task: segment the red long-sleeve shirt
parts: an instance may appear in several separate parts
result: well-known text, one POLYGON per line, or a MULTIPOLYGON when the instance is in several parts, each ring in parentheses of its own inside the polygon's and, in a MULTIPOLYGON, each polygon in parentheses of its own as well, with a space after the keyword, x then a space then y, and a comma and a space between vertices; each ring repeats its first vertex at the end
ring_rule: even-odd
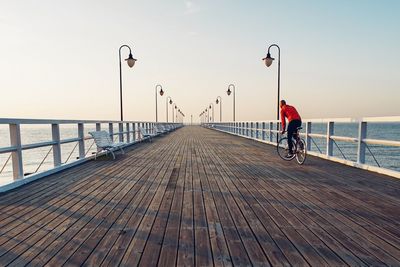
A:
POLYGON ((301 118, 295 107, 288 105, 283 105, 281 109, 281 114, 282 130, 285 130, 286 128, 285 118, 287 118, 289 122, 293 120, 301 120, 301 118))

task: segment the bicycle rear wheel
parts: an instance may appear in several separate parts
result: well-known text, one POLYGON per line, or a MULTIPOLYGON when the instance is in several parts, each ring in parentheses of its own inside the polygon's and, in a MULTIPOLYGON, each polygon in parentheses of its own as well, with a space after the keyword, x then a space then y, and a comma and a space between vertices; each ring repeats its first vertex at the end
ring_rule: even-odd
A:
POLYGON ((306 148, 306 144, 304 140, 302 139, 300 139, 296 144, 296 158, 297 162, 301 165, 305 162, 307 154, 306 148))
POLYGON ((287 157, 289 150, 288 141, 287 137, 284 137, 280 139, 278 144, 277 147, 277 151, 279 156, 284 160, 288 161, 292 160, 295 156, 294 154, 292 157, 287 157))

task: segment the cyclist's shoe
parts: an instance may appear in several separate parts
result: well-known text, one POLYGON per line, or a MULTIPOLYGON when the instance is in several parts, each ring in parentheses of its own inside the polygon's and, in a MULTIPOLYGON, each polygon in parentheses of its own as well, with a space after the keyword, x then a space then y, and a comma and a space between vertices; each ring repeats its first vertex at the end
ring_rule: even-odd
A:
POLYGON ((295 155, 289 152, 286 156, 286 158, 291 158, 295 155))

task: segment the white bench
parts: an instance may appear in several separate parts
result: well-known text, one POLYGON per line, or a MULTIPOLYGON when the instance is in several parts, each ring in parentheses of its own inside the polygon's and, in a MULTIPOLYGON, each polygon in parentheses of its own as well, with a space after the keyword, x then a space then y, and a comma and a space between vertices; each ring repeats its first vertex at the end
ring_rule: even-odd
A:
POLYGON ((115 159, 115 155, 113 151, 117 149, 119 149, 124 155, 124 151, 122 148, 125 144, 126 143, 117 142, 119 143, 114 143, 110 137, 109 133, 106 131, 92 131, 94 132, 89 132, 89 133, 93 138, 95 142, 98 149, 95 155, 95 159, 96 159, 99 152, 105 151, 107 156, 108 152, 112 153, 113 159, 115 159))
POLYGON ((152 139, 155 135, 155 134, 150 133, 146 131, 143 127, 139 127, 139 131, 143 139, 144 138, 148 138, 151 143, 152 139))

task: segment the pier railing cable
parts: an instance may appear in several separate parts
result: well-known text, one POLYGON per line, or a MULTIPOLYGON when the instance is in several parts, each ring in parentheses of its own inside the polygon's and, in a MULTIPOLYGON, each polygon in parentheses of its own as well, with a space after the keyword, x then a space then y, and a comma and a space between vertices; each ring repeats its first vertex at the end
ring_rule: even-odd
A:
POLYGON ((1 174, 7 165, 9 161, 11 158, 12 154, 10 152, 10 154, 5 162, 0 170, 0 174, 1 174))
MULTIPOLYGON (((400 171, 393 169, 384 168, 382 164, 378 160, 375 153, 370 149, 370 145, 377 145, 383 147, 400 147, 400 140, 373 139, 367 137, 367 125, 374 123, 400 123, 400 116, 393 116, 391 117, 344 118, 334 119, 316 119, 303 121, 304 130, 303 128, 301 135, 305 140, 307 146, 308 154, 360 168, 385 174, 400 178, 400 171), (357 124, 358 137, 352 137, 335 135, 335 125, 340 128, 341 124, 357 124), (341 149, 337 141, 353 144, 352 148, 346 149, 350 155, 354 155, 353 151, 355 150, 356 160, 350 160, 350 158, 343 149, 341 149), (312 125, 325 125, 326 133, 321 133, 312 131, 312 125), (315 139, 325 140, 326 148, 324 152, 320 148, 315 139), (338 157, 334 153, 335 146, 343 158, 338 157), (371 155, 372 161, 367 160, 367 152, 371 155), (312 150, 312 144, 317 150, 319 151, 312 150), (371 165, 371 161, 376 165, 371 165)), ((248 121, 202 123, 203 126, 217 130, 255 140, 273 145, 277 145, 273 137, 281 132, 276 127, 278 120, 272 120, 270 121, 248 121)))

